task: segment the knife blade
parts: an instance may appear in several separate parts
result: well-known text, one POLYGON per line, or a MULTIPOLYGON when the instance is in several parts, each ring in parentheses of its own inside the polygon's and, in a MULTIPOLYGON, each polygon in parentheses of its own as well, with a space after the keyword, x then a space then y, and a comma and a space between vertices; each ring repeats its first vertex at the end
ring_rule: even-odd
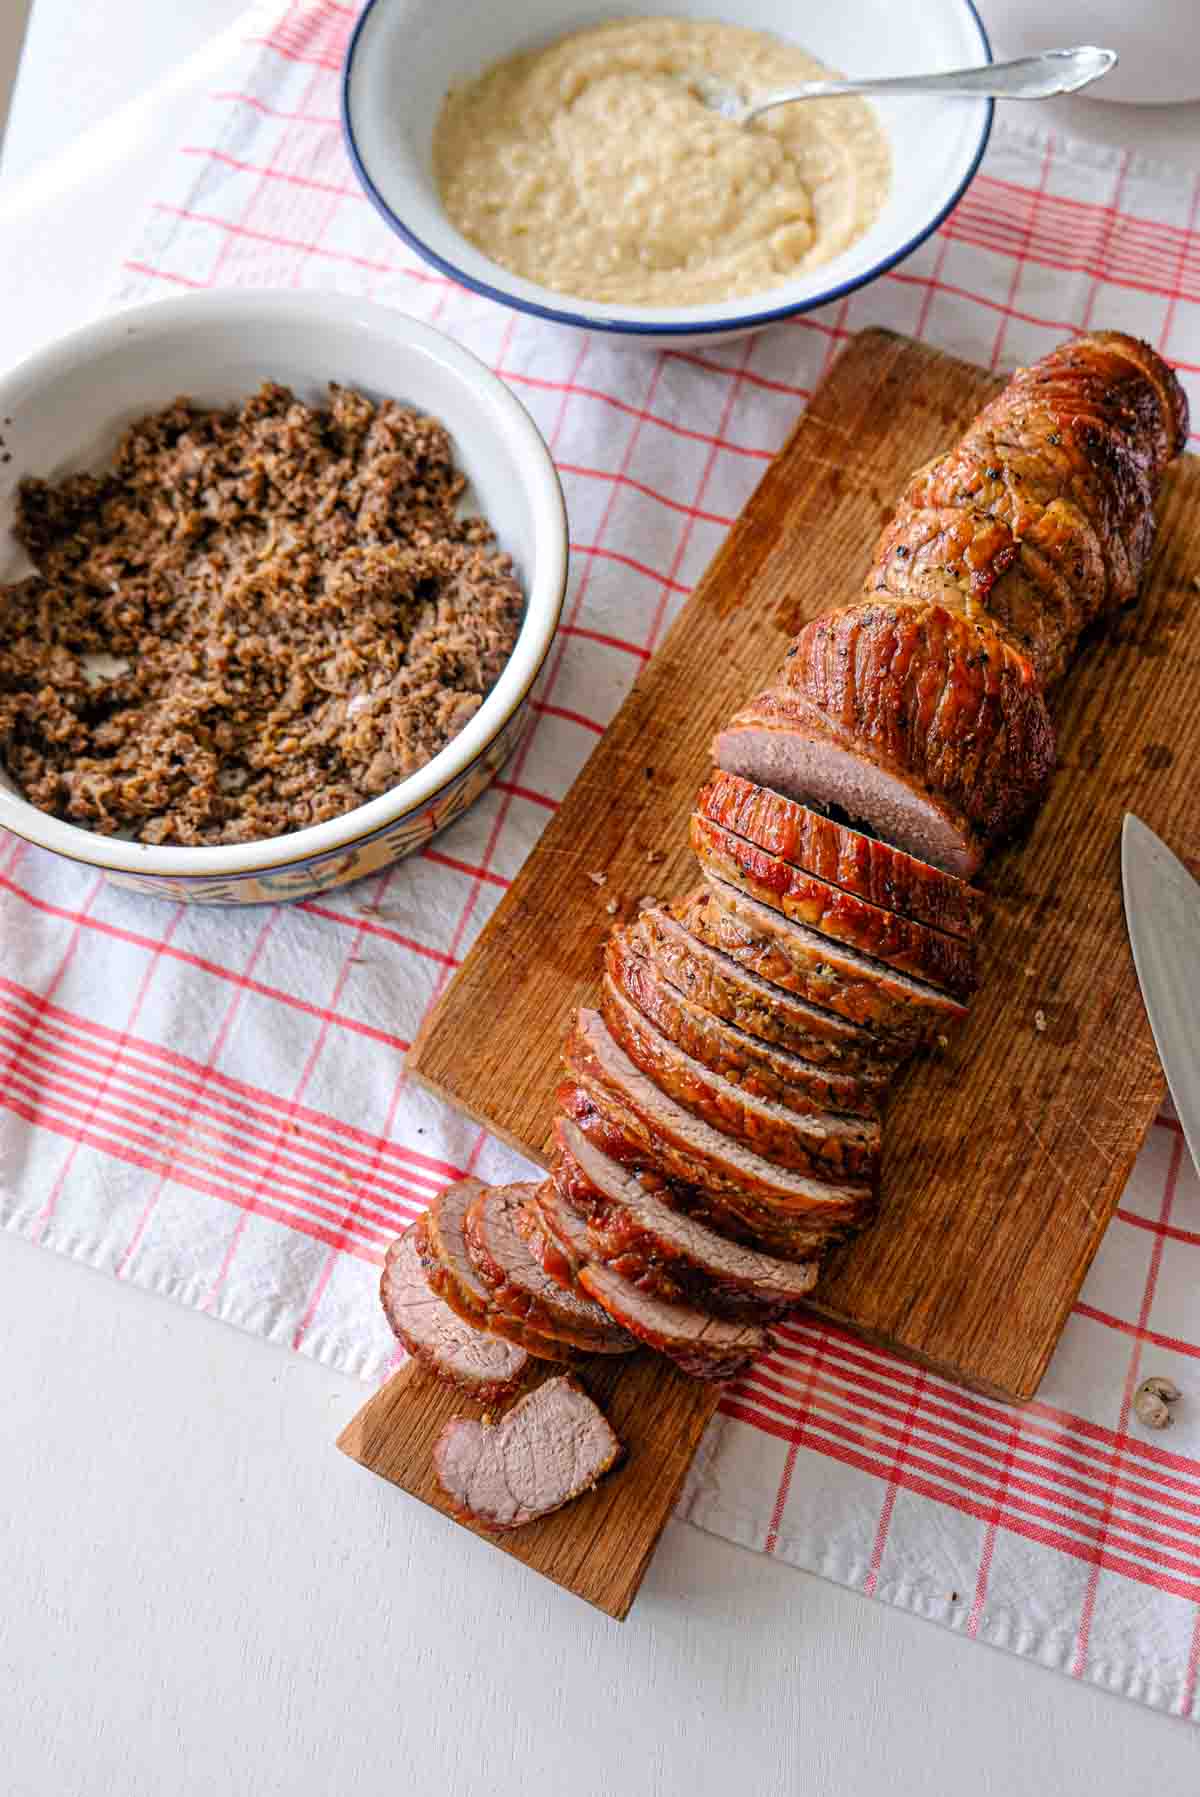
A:
POLYGON ((1187 1145, 1200 1173, 1200 884, 1158 836, 1133 813, 1124 814, 1121 857, 1125 917, 1134 964, 1153 1036, 1187 1145))

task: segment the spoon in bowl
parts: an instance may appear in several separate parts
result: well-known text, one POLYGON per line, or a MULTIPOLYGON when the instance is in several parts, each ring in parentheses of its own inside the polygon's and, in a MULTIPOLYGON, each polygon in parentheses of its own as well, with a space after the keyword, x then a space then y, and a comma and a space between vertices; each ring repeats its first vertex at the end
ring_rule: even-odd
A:
POLYGON ((797 101, 847 96, 901 96, 984 97, 1033 100, 1079 91, 1107 74, 1118 61, 1117 53, 1111 49, 1086 46, 1044 52, 1012 61, 926 75, 809 82, 791 89, 748 97, 718 77, 702 74, 688 77, 689 86, 704 105, 734 123, 744 125, 770 109, 797 101))

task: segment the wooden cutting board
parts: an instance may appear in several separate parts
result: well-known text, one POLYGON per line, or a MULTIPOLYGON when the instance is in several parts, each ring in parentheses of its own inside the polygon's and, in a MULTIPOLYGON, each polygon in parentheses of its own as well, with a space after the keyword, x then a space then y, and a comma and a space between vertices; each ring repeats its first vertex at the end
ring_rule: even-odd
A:
MULTIPOLYGON (((1165 1087, 1134 976, 1123 927, 1118 844, 1123 810, 1134 809, 1182 855, 1200 861, 1200 462, 1188 457, 1167 477, 1157 549, 1141 603, 1078 661, 1058 706, 1060 772, 1030 835, 988 866, 992 902, 980 994, 954 1046, 907 1069, 887 1113, 882 1211, 878 1223, 831 1259, 813 1308, 941 1374, 1001 1398, 1026 1401, 1036 1390, 1165 1087)), ((817 613, 856 596, 877 537, 910 470, 952 442, 1001 383, 978 368, 875 329, 855 338, 835 364, 413 1046, 408 1063, 416 1077, 527 1153, 544 1158, 550 1135, 559 1044, 574 1006, 596 1000, 601 944, 614 919, 634 916, 640 895, 677 896, 695 880, 686 824, 714 731, 778 667, 789 636, 817 613)), ((634 1450, 628 1467, 582 1504, 503 1543, 507 1550, 620 1615, 679 1488, 670 1447, 689 1455, 717 1398, 660 1368, 607 1371, 614 1405, 627 1388, 648 1401, 622 1407, 634 1450), (605 1580, 614 1552, 637 1570, 632 1587, 605 1580), (638 1468, 661 1453, 672 1469, 657 1488, 638 1468)), ((406 1372, 369 1405, 347 1449, 429 1502, 428 1445, 438 1419, 464 1405, 406 1372)))
MULTIPOLYGON (((508 1534, 492 1534, 467 1522, 463 1526, 620 1621, 627 1614, 663 1528, 675 1504, 693 1456, 719 1398, 718 1388, 686 1377, 656 1355, 644 1351, 623 1361, 592 1359, 574 1372, 603 1411, 627 1450, 617 1471, 555 1515, 508 1534)), ((481 1408, 410 1360, 354 1417, 337 1440, 340 1450, 448 1517, 452 1516, 432 1472, 432 1447, 445 1423, 455 1416, 480 1416, 481 1408)), ((561 1368, 533 1362, 522 1392, 561 1368)))

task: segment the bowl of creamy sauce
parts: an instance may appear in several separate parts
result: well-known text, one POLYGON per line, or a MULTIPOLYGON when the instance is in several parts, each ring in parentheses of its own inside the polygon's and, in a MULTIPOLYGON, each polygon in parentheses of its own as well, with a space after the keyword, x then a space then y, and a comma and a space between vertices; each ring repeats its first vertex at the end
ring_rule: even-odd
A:
POLYGON ((448 91, 434 129, 432 152, 437 189, 451 223, 484 254, 511 272, 580 298, 650 306, 700 304, 769 290, 838 256, 868 230, 885 203, 892 178, 888 138, 871 105, 858 98, 816 100, 780 108, 747 125, 734 124, 704 103, 704 79, 716 78, 747 96, 837 76, 809 53, 766 32, 709 20, 648 17, 610 22, 511 56, 448 91))
POLYGON ((368 197, 392 229, 429 264, 486 297, 527 313, 620 338, 698 342, 736 336, 851 293, 910 253, 946 215, 974 174, 991 126, 991 102, 852 98, 796 103, 739 126, 703 102, 712 81, 749 96, 839 74, 890 75, 985 62, 991 50, 970 0, 926 0, 915 10, 888 0, 840 0, 832 7, 801 0, 664 0, 653 14, 614 0, 607 19, 585 0, 522 0, 520 7, 476 0, 368 0, 351 39, 343 71, 343 128, 351 159, 368 197))

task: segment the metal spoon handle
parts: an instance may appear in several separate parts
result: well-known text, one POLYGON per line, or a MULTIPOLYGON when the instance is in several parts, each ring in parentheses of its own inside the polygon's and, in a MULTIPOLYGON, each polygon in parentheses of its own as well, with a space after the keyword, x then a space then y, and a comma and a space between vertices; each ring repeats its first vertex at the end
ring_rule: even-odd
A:
POLYGON ((794 89, 757 96, 742 109, 742 122, 775 107, 797 100, 850 95, 877 96, 931 95, 953 97, 990 97, 1012 99, 1038 99, 1079 90, 1107 73, 1117 63, 1117 54, 1112 50, 1088 46, 1052 51, 1007 62, 928 75, 807 83, 794 89))

